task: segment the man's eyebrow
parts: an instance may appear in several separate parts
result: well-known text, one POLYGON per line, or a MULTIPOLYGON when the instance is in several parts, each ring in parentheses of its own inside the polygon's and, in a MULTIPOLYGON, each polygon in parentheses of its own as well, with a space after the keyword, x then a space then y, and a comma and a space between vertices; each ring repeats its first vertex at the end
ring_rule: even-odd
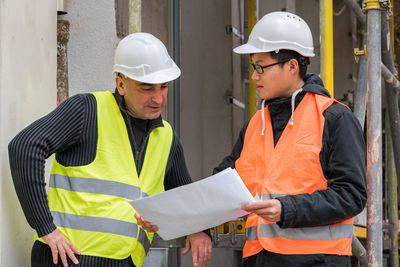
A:
POLYGON ((137 85, 142 86, 152 86, 152 84, 146 83, 140 83, 137 85))

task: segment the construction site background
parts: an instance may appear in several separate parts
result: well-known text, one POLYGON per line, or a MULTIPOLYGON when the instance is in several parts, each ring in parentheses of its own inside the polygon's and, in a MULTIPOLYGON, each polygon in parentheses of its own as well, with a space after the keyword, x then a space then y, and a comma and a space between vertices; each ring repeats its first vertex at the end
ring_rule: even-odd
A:
MULTIPOLYGON (((310 25, 314 38, 315 55, 308 72, 321 73, 321 28, 320 5, 332 3, 333 43, 333 72, 334 97, 354 109, 359 73, 359 63, 363 56, 355 57, 354 48, 363 49, 362 39, 365 32, 358 18, 349 6, 349 2, 354 2, 361 8, 361 1, 341 0, 328 1, 318 0, 287 0, 283 1, 263 0, 184 0, 154 0, 150 1, 138 0, 87 0, 83 1, 71 0, 60 1, 48 0, 1 0, 0 5, 0 170, 1 177, 0 190, 1 211, 0 216, 0 266, 17 267, 30 265, 30 253, 33 241, 33 231, 26 221, 14 190, 8 163, 7 144, 16 133, 29 124, 54 109, 59 102, 71 95, 95 91, 114 90, 114 80, 111 72, 114 50, 120 39, 132 32, 139 31, 150 32, 167 44, 172 55, 183 72, 179 81, 171 83, 167 107, 162 115, 174 126, 182 141, 189 170, 194 181, 208 176, 225 155, 229 154, 242 126, 249 118, 254 107, 248 75, 248 57, 234 54, 231 49, 247 40, 251 19, 257 19, 270 12, 284 10, 298 14, 310 25)), ((393 2, 393 26, 388 37, 394 48, 395 75, 399 71, 400 45, 400 1, 393 2)), ((236 266, 240 260, 240 248, 214 248, 212 260, 207 266, 236 266)), ((191 255, 179 257, 179 240, 174 244, 164 244, 175 248, 154 250, 154 254, 167 257, 169 266, 191 266, 191 255)), ((384 168, 382 209, 383 219, 383 229, 380 234, 386 241, 388 234, 388 199, 387 168, 384 168)), ((382 92, 383 144, 383 155, 387 152, 385 138, 390 121, 385 122, 385 91, 382 86, 382 92)), ((389 264, 389 250, 385 250, 382 262, 378 265, 389 264)), ((359 234, 365 246, 366 241, 364 228, 359 234)), ((388 156, 384 156, 382 166, 389 166, 388 156)), ((366 216, 359 224, 366 226, 366 216)), ((228 225, 220 231, 230 232, 228 225)), ((46 165, 48 174, 52 159, 46 165)), ((382 11, 382 16, 386 17, 387 11, 382 11)))

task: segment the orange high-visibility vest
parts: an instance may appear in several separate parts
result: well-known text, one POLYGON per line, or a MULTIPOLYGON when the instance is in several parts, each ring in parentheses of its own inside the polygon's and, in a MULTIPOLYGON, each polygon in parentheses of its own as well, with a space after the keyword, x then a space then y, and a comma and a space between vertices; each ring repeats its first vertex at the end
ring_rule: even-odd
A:
MULTIPOLYGON (((273 131, 268 107, 264 108, 265 116, 265 133, 261 136, 262 126, 261 111, 257 112, 251 120, 246 131, 243 147, 240 158, 235 162, 236 169, 251 193, 255 198, 270 199, 280 196, 302 194, 310 194, 317 190, 327 190, 327 182, 321 167, 319 157, 322 145, 322 138, 325 120, 323 114, 326 109, 337 101, 324 96, 307 92, 293 114, 293 125, 288 123, 275 147, 274 144, 273 131)), ((271 252, 282 254, 324 254, 351 255, 351 244, 353 232, 353 219, 349 219, 337 224, 318 227, 290 228, 286 229, 280 228, 276 223, 270 222, 254 214, 249 214, 246 225, 247 240, 243 250, 243 257, 254 255, 264 249, 271 252)))

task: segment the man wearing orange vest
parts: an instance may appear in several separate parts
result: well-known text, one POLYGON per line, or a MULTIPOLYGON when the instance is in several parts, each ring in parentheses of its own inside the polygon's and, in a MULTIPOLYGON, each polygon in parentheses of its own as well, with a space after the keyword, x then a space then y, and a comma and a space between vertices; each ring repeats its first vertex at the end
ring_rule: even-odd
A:
POLYGON ((308 25, 299 16, 286 12, 274 12, 264 16, 254 27, 247 43, 234 49, 235 53, 251 55, 253 72, 252 76, 259 96, 262 100, 261 108, 241 131, 240 136, 232 152, 214 171, 214 174, 228 167, 235 167, 237 171, 252 194, 259 201, 243 206, 242 209, 250 212, 246 225, 247 240, 243 250, 244 266, 350 266, 351 244, 353 232, 353 218, 364 209, 367 197, 365 175, 365 145, 360 124, 348 108, 330 97, 321 80, 317 75, 306 75, 307 66, 310 62, 310 57, 314 56, 312 36, 308 25))

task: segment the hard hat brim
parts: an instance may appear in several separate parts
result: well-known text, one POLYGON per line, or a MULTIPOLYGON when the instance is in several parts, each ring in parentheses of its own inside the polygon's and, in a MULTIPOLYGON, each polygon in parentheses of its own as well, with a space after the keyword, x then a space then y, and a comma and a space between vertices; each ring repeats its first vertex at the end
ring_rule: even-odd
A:
POLYGON ((116 73, 119 72, 123 74, 130 79, 145 83, 152 84, 157 84, 169 82, 176 79, 181 75, 181 71, 178 66, 174 63, 173 62, 173 66, 170 68, 158 71, 147 75, 141 76, 137 76, 131 75, 127 72, 123 70, 120 70, 115 68, 112 73, 116 73))
POLYGON ((270 52, 265 50, 259 49, 249 44, 244 44, 242 45, 237 47, 233 49, 234 52, 238 54, 250 54, 257 53, 270 52))
POLYGON ((260 49, 248 43, 245 44, 237 47, 233 49, 234 52, 238 54, 248 54, 261 53, 275 51, 284 50, 282 49, 296 51, 303 56, 308 57, 313 57, 316 55, 312 52, 312 48, 303 48, 303 50, 307 50, 306 49, 310 50, 310 52, 300 52, 299 50, 299 46, 293 45, 288 45, 279 47, 279 44, 278 46, 274 45, 263 49, 260 49))

